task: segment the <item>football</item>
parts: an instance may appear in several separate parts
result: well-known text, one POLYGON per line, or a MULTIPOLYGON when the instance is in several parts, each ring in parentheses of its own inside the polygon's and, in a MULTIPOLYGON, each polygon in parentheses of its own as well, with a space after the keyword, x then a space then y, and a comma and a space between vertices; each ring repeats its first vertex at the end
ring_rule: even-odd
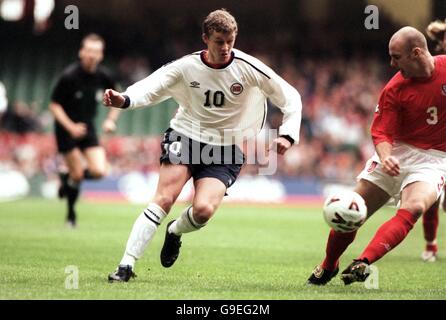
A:
POLYGON ((351 232, 356 230, 365 222, 367 215, 367 208, 364 200, 358 193, 351 191, 341 191, 333 194, 326 199, 323 208, 323 212, 324 218, 328 225, 336 231, 341 232, 351 232))

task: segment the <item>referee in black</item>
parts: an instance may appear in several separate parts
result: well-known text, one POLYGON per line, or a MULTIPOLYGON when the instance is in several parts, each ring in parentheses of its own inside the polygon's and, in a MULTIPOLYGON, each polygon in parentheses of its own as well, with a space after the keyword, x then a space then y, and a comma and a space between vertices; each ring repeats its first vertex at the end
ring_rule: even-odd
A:
MULTIPOLYGON (((104 68, 99 65, 103 59, 105 46, 104 38, 96 34, 89 34, 82 39, 81 46, 78 54, 79 61, 68 66, 58 80, 53 91, 49 108, 55 118, 55 133, 58 150, 63 156, 69 173, 60 173, 61 183, 59 190, 59 197, 66 198, 68 203, 67 222, 69 226, 76 227, 76 221, 75 204, 78 198, 80 185, 83 179, 100 179, 107 173, 107 163, 104 149, 100 146, 94 123, 97 112, 97 104, 102 102, 102 94, 106 88, 117 86, 104 68)), ((119 109, 111 108, 103 124, 103 129, 105 133, 113 132, 116 128, 116 121, 119 115, 119 109)))

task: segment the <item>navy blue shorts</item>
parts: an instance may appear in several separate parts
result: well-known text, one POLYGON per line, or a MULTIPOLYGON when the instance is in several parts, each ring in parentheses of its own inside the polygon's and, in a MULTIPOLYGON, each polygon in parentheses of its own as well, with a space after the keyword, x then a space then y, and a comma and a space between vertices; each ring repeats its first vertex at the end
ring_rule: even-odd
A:
POLYGON ((208 177, 215 178, 223 182, 228 189, 236 180, 245 161, 244 155, 238 146, 234 145, 226 146, 222 146, 212 145, 196 141, 169 128, 165 133, 161 146, 162 152, 159 163, 182 164, 188 166, 195 181, 196 180, 208 177))

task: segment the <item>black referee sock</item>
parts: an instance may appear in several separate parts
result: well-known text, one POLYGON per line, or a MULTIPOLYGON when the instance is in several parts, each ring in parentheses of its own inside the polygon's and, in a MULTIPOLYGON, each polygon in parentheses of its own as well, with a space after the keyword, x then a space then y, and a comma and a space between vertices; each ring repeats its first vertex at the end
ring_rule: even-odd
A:
POLYGON ((74 210, 68 210, 67 221, 73 223, 71 224, 75 224, 76 222, 76 214, 74 210))
POLYGON ((69 184, 68 183, 66 190, 67 199, 68 207, 68 213, 67 218, 68 220, 73 222, 76 220, 76 216, 74 208, 78 198, 80 189, 79 188, 79 183, 77 186, 73 186, 69 184))

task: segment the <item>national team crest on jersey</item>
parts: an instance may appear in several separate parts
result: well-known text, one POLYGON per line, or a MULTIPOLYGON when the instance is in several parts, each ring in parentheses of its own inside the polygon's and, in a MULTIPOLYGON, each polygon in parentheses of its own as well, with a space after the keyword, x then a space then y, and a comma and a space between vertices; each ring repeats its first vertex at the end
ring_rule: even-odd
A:
POLYGON ((446 84, 442 84, 442 94, 445 95, 446 95, 446 84))
POLYGON ((243 88, 242 84, 238 83, 235 83, 231 85, 230 90, 234 95, 238 95, 242 93, 244 88, 243 88))

